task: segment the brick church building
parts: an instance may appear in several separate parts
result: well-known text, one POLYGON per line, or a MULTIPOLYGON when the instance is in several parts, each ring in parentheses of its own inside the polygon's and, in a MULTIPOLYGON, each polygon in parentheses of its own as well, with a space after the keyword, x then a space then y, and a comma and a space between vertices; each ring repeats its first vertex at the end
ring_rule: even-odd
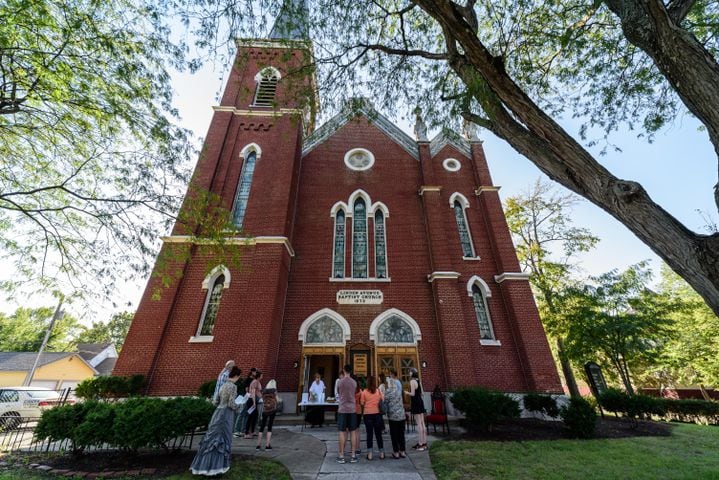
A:
MULTIPOLYGON (((305 9, 288 2, 268 39, 238 40, 238 54, 219 106, 214 107, 214 115, 189 189, 217 194, 240 233, 226 238, 221 247, 239 254, 239 261, 218 260, 201 230, 178 222, 170 236, 164 238, 161 256, 173 248, 173 281, 166 287, 156 274, 150 278, 115 369, 115 375, 143 374, 147 379, 150 395, 194 395, 201 383, 215 378, 227 359, 234 359, 245 373, 252 365, 264 370, 264 381, 275 378, 289 411, 308 386, 312 375, 319 370, 330 387, 344 363, 351 363, 357 376, 375 375, 394 366, 406 382, 410 368, 416 367, 427 392, 439 385, 444 392, 469 384, 515 393, 535 391, 561 393, 561 386, 526 274, 521 272, 496 187, 493 183, 481 142, 471 130, 464 138, 446 131, 429 140, 419 118, 413 139, 364 100, 353 101, 318 129, 314 127, 317 105, 313 72, 303 69, 313 53, 306 29, 289 21, 288 9, 305 9)), ((182 210, 193 209, 197 196, 187 194, 182 210)))

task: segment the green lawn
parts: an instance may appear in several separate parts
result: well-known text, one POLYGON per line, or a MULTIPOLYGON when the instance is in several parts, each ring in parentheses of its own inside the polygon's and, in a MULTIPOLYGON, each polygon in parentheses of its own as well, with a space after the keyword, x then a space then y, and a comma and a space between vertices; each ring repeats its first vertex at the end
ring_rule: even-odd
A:
POLYGON ((640 480, 719 480, 719 426, 676 425, 672 437, 638 437, 626 439, 535 441, 519 442, 502 442, 444 441, 433 444, 430 451, 433 467, 438 479, 509 480, 611 480, 615 479, 640 480))
MULTIPOLYGON (((233 467, 225 474, 221 476, 222 480, 290 480, 291 477, 287 469, 281 464, 273 460, 258 458, 246 458, 233 460, 233 467)), ((25 469, 13 469, 11 470, 0 470, 0 480, 48 480, 56 477, 41 474, 25 469)), ((190 480, 199 478, 193 476, 188 469, 187 473, 164 477, 167 480, 190 480)), ((144 477, 126 477, 129 479, 138 480, 144 477)))

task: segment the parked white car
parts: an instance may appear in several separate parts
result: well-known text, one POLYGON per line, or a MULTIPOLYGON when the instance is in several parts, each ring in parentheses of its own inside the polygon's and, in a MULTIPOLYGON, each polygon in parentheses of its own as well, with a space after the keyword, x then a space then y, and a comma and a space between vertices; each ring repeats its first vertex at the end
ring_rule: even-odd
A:
POLYGON ((35 387, 0 387, 0 431, 13 429, 19 426, 23 418, 39 418, 43 410, 58 405, 61 400, 60 394, 56 391, 45 388, 35 387))

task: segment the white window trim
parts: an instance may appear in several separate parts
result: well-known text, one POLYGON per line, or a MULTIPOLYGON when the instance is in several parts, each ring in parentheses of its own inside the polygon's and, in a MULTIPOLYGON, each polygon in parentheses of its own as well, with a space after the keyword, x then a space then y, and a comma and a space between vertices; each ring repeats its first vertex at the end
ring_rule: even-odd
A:
MULTIPOLYGON (((345 216, 344 221, 344 228, 345 238, 343 254, 343 268, 342 277, 343 279, 346 271, 346 230, 347 216, 346 211, 341 207, 334 212, 333 217, 333 230, 332 253, 333 251, 332 260, 332 264, 331 279, 334 278, 335 256, 336 234, 337 220, 336 215, 342 210, 345 216)), ((335 210, 335 207, 332 208, 335 210)))
MULTIPOLYGON (((248 144, 243 147, 240 153, 239 157, 244 160, 248 154, 254 151, 256 155, 256 160, 259 160, 262 154, 262 149, 258 144, 253 142, 248 144)), ((244 169, 244 164, 243 167, 244 169)))
POLYGON ((476 316, 473 294, 472 290, 475 284, 478 286, 481 292, 490 331, 492 338, 490 339, 480 339, 480 345, 487 346, 501 346, 501 342, 497 338, 494 330, 491 312, 490 311, 488 299, 492 296, 491 291, 487 283, 482 278, 476 275, 471 277, 467 284, 468 296, 471 298, 473 313, 479 329, 479 320, 476 316))
POLYGON ((442 163, 443 168, 447 171, 452 173, 457 172, 462 168, 462 164, 458 159, 454 158, 446 158, 442 163), (448 163, 453 162, 451 161, 457 162, 458 167, 456 168, 451 168, 448 163))
POLYGON ((215 336, 207 335, 201 335, 200 333, 204 324, 205 317, 215 281, 221 275, 225 275, 225 280, 223 283, 223 290, 228 289, 231 281, 231 275, 229 269, 223 265, 216 265, 208 274, 202 282, 202 289, 207 291, 205 300, 200 318, 197 327, 196 334, 190 337, 189 343, 205 343, 212 342, 215 336))
POLYGON ((375 162, 375 157, 373 153, 367 149, 359 147, 351 149, 345 153, 344 160, 345 165, 351 170, 356 171, 366 171, 372 168, 375 162), (369 164, 365 167, 356 167, 351 164, 349 160, 352 155, 357 152, 362 152, 368 155, 370 160, 369 164))
POLYGON ((349 283, 354 282, 358 283, 377 282, 387 282, 385 283, 391 282, 391 277, 383 278, 370 277, 366 278, 353 278, 349 277, 339 278, 334 278, 330 277, 329 280, 331 282, 344 282, 349 283))
MULTIPOLYGON (((462 259, 480 259, 476 254, 473 238, 466 211, 470 208, 470 204, 466 197, 459 192, 455 192, 450 197, 449 203, 454 218, 454 205, 457 200, 462 207, 462 211, 471 249, 471 256, 467 257, 463 255, 462 259)), ((459 240, 461 249, 461 237, 459 237, 459 230, 457 230, 459 240)), ((456 223, 456 217, 455 219, 455 225, 456 223)))
POLYGON ((400 310, 395 308, 391 308, 383 312, 372 321, 369 331, 370 335, 370 341, 375 342, 376 345, 389 346, 398 346, 417 345, 422 339, 421 329, 416 321, 411 316, 400 310), (393 315, 396 315, 400 317, 409 324, 413 331, 414 342, 412 344, 406 343, 377 343, 377 334, 379 328, 383 322, 393 315))
POLYGON ((345 346, 347 341, 349 341, 351 337, 351 329, 349 324, 343 316, 333 310, 328 308, 324 308, 314 313, 305 319, 301 325, 298 334, 298 340, 304 344, 305 337, 309 328, 315 321, 324 316, 327 316, 338 322, 343 331, 343 337, 344 341, 340 343, 331 342, 327 343, 307 344, 313 346, 345 346))

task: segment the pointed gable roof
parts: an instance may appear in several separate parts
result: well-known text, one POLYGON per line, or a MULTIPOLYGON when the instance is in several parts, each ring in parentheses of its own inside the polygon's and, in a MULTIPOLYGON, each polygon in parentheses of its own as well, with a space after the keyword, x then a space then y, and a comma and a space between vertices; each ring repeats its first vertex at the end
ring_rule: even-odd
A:
POLYGON ((431 157, 435 157, 439 152, 443 148, 447 145, 450 145, 469 158, 471 158, 471 150, 469 142, 458 135, 457 133, 445 128, 430 141, 430 153, 431 157))
POLYGON ((407 134, 387 118, 378 112, 370 103, 368 99, 364 98, 354 98, 347 101, 341 111, 306 138, 304 142, 302 154, 304 156, 311 152, 314 148, 323 143, 337 131, 351 120, 359 116, 363 116, 369 121, 403 148, 418 161, 419 159, 419 149, 417 143, 407 134))

